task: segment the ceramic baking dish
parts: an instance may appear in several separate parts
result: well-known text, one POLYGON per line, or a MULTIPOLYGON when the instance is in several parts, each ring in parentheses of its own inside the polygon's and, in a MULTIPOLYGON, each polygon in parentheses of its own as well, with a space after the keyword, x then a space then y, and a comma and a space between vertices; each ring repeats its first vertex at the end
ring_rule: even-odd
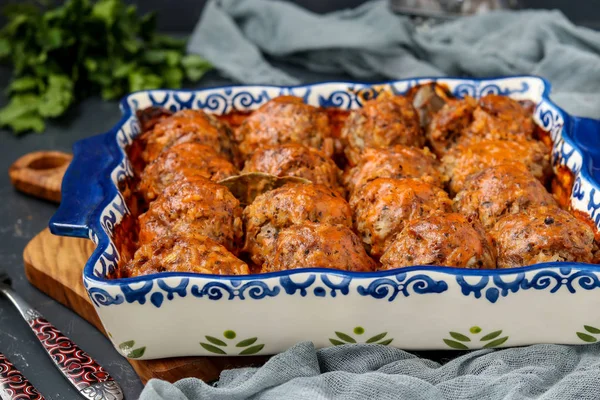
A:
POLYGON ((210 113, 227 113, 233 110, 251 110, 279 95, 294 95, 315 106, 354 109, 383 89, 401 94, 418 84, 435 81, 445 84, 455 95, 479 97, 491 92, 536 103, 535 122, 551 135, 553 143, 552 159, 555 170, 567 168, 574 181, 570 196, 571 207, 590 217, 597 228, 600 224, 600 121, 571 117, 549 100, 550 84, 533 75, 485 80, 473 80, 446 78, 419 78, 374 85, 344 82, 331 82, 293 87, 259 86, 233 86, 192 91, 153 90, 134 93, 123 99, 120 105, 123 117, 111 131, 77 142, 74 147, 74 159, 65 176, 62 188, 63 202, 49 224, 53 234, 91 238, 98 246, 86 264, 83 275, 85 287, 113 343, 127 357, 145 359, 176 356, 274 354, 300 341, 309 340, 319 347, 359 342, 377 343, 407 349, 470 349, 546 343, 581 344, 600 340, 600 266, 580 263, 548 263, 507 270, 472 270, 437 267, 413 267, 381 272, 359 273, 311 268, 248 276, 220 276, 183 273, 165 273, 111 281, 105 277, 117 266, 119 254, 112 238, 115 227, 129 211, 118 189, 119 183, 133 174, 125 149, 141 131, 134 111, 151 106, 163 106, 175 111, 184 108, 201 108, 210 113))

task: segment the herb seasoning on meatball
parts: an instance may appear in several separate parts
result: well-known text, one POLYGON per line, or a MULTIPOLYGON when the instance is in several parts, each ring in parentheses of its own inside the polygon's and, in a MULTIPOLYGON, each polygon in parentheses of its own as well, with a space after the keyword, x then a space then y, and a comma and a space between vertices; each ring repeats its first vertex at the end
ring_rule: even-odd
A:
POLYGON ((422 218, 408 222, 403 230, 393 240, 380 260, 382 265, 381 269, 391 269, 401 267, 427 265, 445 266, 478 269, 476 268, 489 269, 496 268, 496 251, 493 246, 490 238, 478 221, 470 221, 463 215, 456 213, 451 213, 422 218))

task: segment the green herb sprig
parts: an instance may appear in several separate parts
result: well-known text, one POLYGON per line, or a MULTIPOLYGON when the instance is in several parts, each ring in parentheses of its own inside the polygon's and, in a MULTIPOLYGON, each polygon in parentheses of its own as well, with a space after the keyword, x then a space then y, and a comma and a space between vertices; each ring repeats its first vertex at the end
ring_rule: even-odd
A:
POLYGON ((6 126, 16 133, 31 131, 43 132, 46 119, 62 116, 74 102, 89 96, 99 94, 106 100, 117 99, 129 92, 146 89, 165 88, 180 88, 184 80, 197 81, 212 67, 207 61, 196 55, 185 55, 185 41, 156 33, 155 14, 138 16, 135 6, 126 5, 120 0, 67 0, 61 6, 51 9, 43 9, 40 4, 20 4, 7 7, 5 11, 8 22, 0 31, 0 59, 9 62, 13 68, 13 78, 6 91, 10 99, 8 104, 0 110, 0 126, 6 126))

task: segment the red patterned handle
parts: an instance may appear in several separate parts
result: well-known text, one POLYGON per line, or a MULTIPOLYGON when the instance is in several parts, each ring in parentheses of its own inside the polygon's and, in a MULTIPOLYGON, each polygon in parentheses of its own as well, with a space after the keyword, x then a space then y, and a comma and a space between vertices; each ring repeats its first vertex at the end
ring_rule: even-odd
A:
POLYGON ((44 398, 30 382, 24 377, 4 355, 0 353, 0 400, 29 400, 44 400, 44 398))
POLYGON ((86 353, 45 319, 39 316, 28 320, 30 326, 43 346, 54 362, 64 375, 80 392, 85 397, 92 399, 103 399, 118 400, 124 398, 120 388, 113 380, 105 369, 96 362, 86 353))

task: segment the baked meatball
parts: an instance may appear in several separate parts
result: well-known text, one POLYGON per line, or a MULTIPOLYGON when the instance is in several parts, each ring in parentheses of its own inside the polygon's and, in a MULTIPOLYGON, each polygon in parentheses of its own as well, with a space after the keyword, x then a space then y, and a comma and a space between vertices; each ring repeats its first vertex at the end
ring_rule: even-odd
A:
POLYGON ((194 234, 174 234, 157 238, 153 241, 143 245, 137 250, 133 259, 124 266, 126 276, 133 277, 164 272, 190 272, 207 274, 230 275, 245 275, 250 273, 247 265, 236 257, 223 246, 206 236, 194 234))
POLYGON ((246 236, 244 250, 250 254, 253 262, 258 265, 262 264, 269 255, 273 254, 273 247, 281 229, 306 222, 313 222, 334 225, 340 224, 352 228, 352 213, 349 205, 338 193, 322 185, 314 184, 287 184, 279 188, 259 195, 244 211, 243 216, 246 229, 246 236))
POLYGON ((375 99, 366 101, 361 108, 351 111, 342 129, 341 135, 346 144, 345 153, 350 165, 356 165, 359 161, 360 156, 365 148, 386 148, 398 144, 419 147, 423 147, 425 138, 421 130, 419 117, 417 112, 409 100, 405 97, 382 94, 375 99))
POLYGON ((436 215, 408 222, 405 227, 391 243, 381 258, 382 270, 408 266, 429 265, 446 266, 476 269, 477 268, 492 269, 496 267, 496 252, 488 235, 478 221, 470 221, 463 215, 456 213, 436 215))
POLYGON ((545 206, 557 206, 555 199, 522 163, 517 162, 509 164, 504 164, 487 168, 470 176, 463 188, 454 199, 454 206, 457 211, 471 218, 479 219, 485 229, 489 229, 503 216, 507 214, 515 214, 534 207, 545 206))
POLYGON ((375 270, 377 264, 366 253, 359 238, 346 226, 342 225, 314 224, 306 221, 303 225, 294 225, 280 231, 274 246, 274 254, 264 264, 261 273, 301 268, 329 268, 350 271, 358 271, 367 272, 375 270))
POLYGON ((187 142, 195 142, 206 145, 213 148, 216 152, 233 162, 237 161, 236 152, 233 144, 232 133, 228 126, 220 121, 215 117, 200 110, 193 110, 187 109, 178 112, 157 122, 152 130, 143 135, 142 139, 145 143, 145 148, 142 154, 143 159, 147 163, 156 159, 163 150, 175 145, 187 142))
POLYGON ((139 190, 147 201, 152 201, 169 185, 175 182, 189 180, 199 177, 208 179, 217 182, 228 177, 239 174, 237 168, 225 158, 220 155, 211 147, 193 142, 187 142, 169 148, 164 151, 151 163, 145 168, 141 176, 139 190))
POLYGON ((236 139, 239 144, 239 149, 244 158, 250 157, 255 151, 267 145, 274 145, 286 143, 297 143, 321 150, 328 156, 332 156, 334 147, 327 113, 322 109, 305 104, 301 98, 292 96, 280 96, 264 104, 243 121, 236 131, 236 139))
POLYGON ((457 144, 473 120, 473 113, 477 105, 476 100, 471 97, 467 96, 463 99, 451 99, 436 113, 432 117, 431 122, 426 130, 426 135, 433 150, 438 156, 442 156, 451 148, 457 144))
POLYGON ((166 187, 161 196, 151 203, 148 211, 139 217, 140 228, 139 239, 141 244, 148 243, 158 237, 176 233, 181 234, 188 234, 193 233, 207 236, 224 246, 235 254, 239 248, 242 236, 242 209, 238 200, 223 186, 201 178, 197 178, 189 181, 176 182, 166 187))
POLYGON ((449 188, 452 194, 459 192, 463 187, 468 177, 472 174, 492 166, 518 161, 522 162, 537 179, 544 183, 551 174, 550 157, 549 151, 544 144, 538 141, 517 141, 486 140, 478 142, 458 145, 450 151, 443 157, 442 161, 445 172, 450 178, 449 188))
POLYGON ((442 155, 457 144, 464 142, 473 142, 481 140, 501 140, 520 141, 533 139, 534 124, 530 105, 525 106, 509 97, 490 94, 476 100, 468 96, 463 99, 450 100, 439 112, 434 115, 427 131, 427 136, 436 154, 442 155))
POLYGON ((591 262, 594 239, 594 234, 591 228, 577 219, 567 212, 557 207, 537 207, 518 214, 510 214, 503 217, 495 224, 490 233, 498 250, 498 268, 508 268, 519 267, 544 262, 591 262))
POLYGON ((350 193, 372 180, 379 178, 418 178, 426 182, 442 187, 446 179, 440 172, 440 163, 432 153, 426 148, 422 150, 414 147, 409 147, 400 145, 396 145, 388 149, 365 149, 359 160, 357 165, 347 171, 344 176, 344 183, 350 193))
POLYGON ((366 184, 354 192, 350 199, 350 205, 353 211, 355 227, 367 250, 372 257, 379 258, 384 252, 397 233, 401 232, 408 221, 439 213, 452 212, 452 203, 446 192, 437 187, 417 179, 402 179, 378 178, 366 184))
POLYGON ((532 110, 525 107, 518 102, 506 96, 489 94, 478 100, 478 106, 473 113, 473 121, 469 127, 467 135, 487 139, 516 140, 528 140, 533 139, 534 123, 532 116, 532 110))
POLYGON ((345 190, 339 183, 341 172, 332 159, 326 156, 322 151, 299 144, 295 143, 290 143, 274 146, 269 146, 257 150, 246 162, 242 173, 257 172, 262 172, 281 177, 284 176, 294 176, 304 178, 309 180, 316 184, 321 184, 337 191, 343 195, 345 190))

